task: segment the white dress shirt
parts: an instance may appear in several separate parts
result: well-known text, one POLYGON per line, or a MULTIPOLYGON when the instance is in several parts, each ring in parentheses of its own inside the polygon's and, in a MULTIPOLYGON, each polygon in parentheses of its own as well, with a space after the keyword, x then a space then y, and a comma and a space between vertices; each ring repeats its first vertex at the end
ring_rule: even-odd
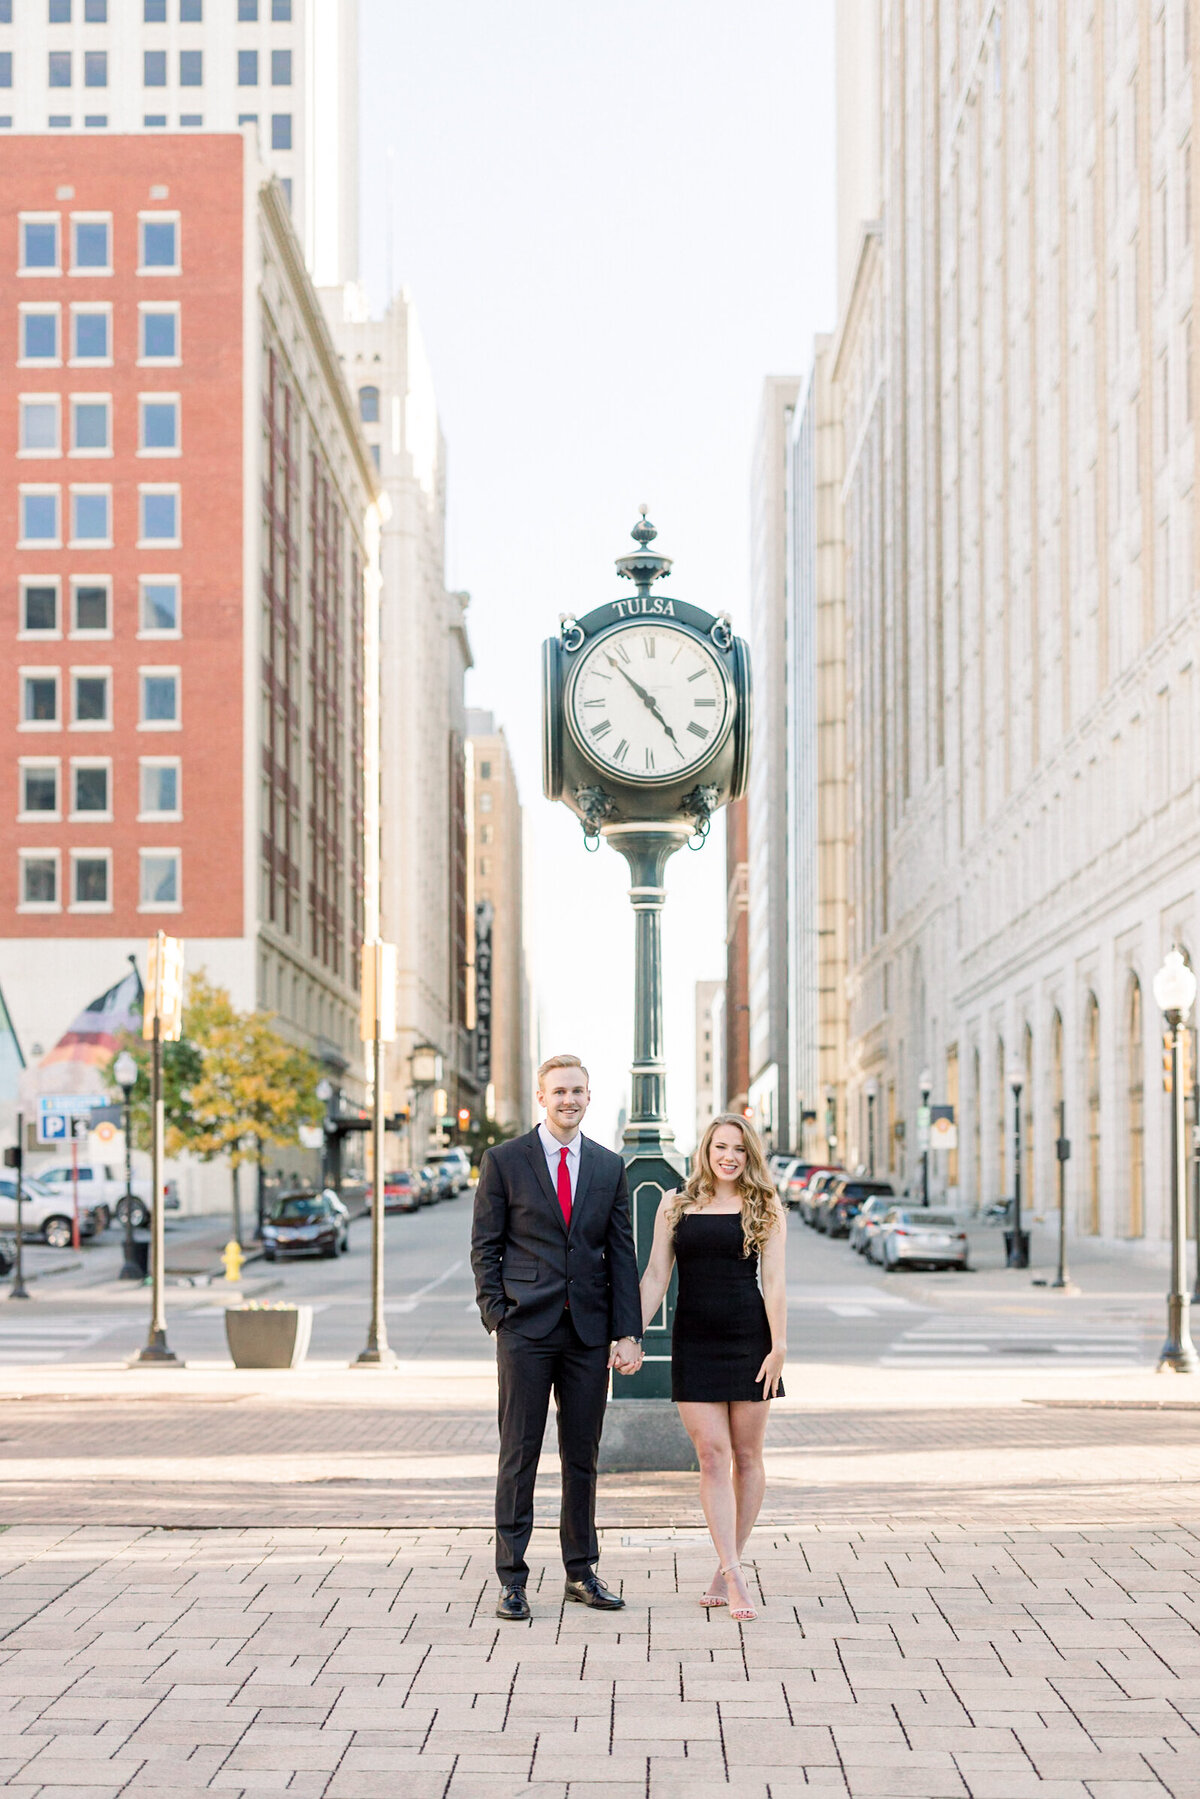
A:
POLYGON ((558 1172, 560 1164, 560 1152, 565 1148, 567 1152, 567 1168, 569 1174, 572 1205, 576 1194, 581 1157, 582 1134, 577 1132, 570 1144, 564 1145, 551 1132, 544 1121, 538 1124, 538 1133, 546 1158, 552 1190, 557 1194, 558 1188, 558 1172))

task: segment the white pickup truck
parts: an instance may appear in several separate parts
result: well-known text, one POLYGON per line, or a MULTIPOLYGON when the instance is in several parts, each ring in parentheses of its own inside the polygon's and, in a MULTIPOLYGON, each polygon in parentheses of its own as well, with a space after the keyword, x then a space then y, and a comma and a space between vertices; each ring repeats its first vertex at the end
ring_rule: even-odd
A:
MULTIPOLYGON (((114 1215, 123 1224, 125 1220, 125 1183, 123 1170, 116 1165, 80 1161, 77 1174, 81 1207, 85 1204, 99 1215, 98 1229, 103 1230, 114 1215)), ((32 1170, 33 1178, 44 1188, 62 1197, 69 1212, 72 1205, 74 1172, 70 1161, 32 1170)), ((143 1177, 134 1177, 131 1183, 133 1198, 133 1225, 136 1230, 148 1225, 151 1194, 151 1182, 143 1177)), ((177 1185, 172 1179, 164 1182, 164 1209, 177 1210, 180 1204, 177 1185)))
MULTIPOLYGON (((22 1209, 22 1238, 40 1238, 54 1249, 69 1248, 73 1239, 73 1203, 71 1191, 43 1187, 38 1180, 27 1176, 23 1184, 22 1209)), ((0 1231, 15 1232, 17 1221, 16 1178, 5 1169, 0 1176, 0 1231)), ((87 1189, 81 1185, 79 1213, 80 1235, 82 1239, 92 1238, 102 1228, 97 1213, 87 1201, 87 1189)))

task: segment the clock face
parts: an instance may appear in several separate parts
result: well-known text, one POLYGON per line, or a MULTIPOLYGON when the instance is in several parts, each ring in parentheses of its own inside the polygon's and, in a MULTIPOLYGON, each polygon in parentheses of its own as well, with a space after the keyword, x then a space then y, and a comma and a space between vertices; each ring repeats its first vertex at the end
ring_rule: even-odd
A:
POLYGON ((731 718, 733 693, 718 658, 701 640, 684 631, 658 622, 642 621, 608 633, 587 648, 573 670, 566 711, 572 734, 591 760, 630 781, 669 783, 704 762, 723 738, 731 718))

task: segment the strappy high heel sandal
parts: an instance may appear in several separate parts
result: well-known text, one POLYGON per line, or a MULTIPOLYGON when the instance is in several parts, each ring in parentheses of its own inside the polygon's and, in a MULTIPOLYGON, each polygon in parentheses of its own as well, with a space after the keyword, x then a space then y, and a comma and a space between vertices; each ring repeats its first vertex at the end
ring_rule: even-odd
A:
POLYGON ((702 1608, 711 1609, 726 1607, 728 1603, 727 1597, 716 1593, 710 1590, 700 1596, 698 1603, 702 1608))
MULTIPOLYGON (((756 1610, 750 1603, 740 1606, 734 1606, 730 1600, 730 1616, 732 1621, 739 1622, 747 1622, 756 1620, 759 1616, 756 1610)), ((721 1567, 721 1574, 726 1577, 735 1569, 740 1572, 741 1566, 740 1562, 736 1562, 726 1567, 721 1567)))

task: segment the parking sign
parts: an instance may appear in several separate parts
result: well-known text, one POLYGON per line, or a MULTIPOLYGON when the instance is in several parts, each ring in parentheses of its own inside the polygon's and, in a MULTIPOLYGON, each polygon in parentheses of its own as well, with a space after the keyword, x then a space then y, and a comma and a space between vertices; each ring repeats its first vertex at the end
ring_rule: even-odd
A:
POLYGON ((69 1142, 76 1128, 72 1121, 78 1118, 82 1125, 81 1135, 86 1135, 88 1118, 94 1110, 105 1107, 108 1103, 103 1095, 53 1095, 38 1097, 37 1141, 41 1144, 59 1144, 69 1142))

